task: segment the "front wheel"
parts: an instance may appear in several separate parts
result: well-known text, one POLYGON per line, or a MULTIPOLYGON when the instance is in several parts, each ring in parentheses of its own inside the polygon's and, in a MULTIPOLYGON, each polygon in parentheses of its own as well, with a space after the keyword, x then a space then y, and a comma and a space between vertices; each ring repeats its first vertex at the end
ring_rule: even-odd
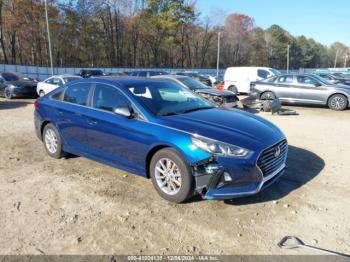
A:
POLYGON ((184 202, 190 198, 193 194, 193 177, 189 166, 176 151, 170 148, 166 148, 157 152, 153 157, 150 164, 150 173, 153 185, 161 197, 171 202, 180 203, 184 202))
POLYGON ((261 100, 273 100, 277 97, 272 92, 268 91, 269 92, 264 92, 261 96, 261 100))
POLYGON ((4 92, 4 94, 5 98, 11 100, 13 97, 12 93, 10 89, 6 88, 4 92))
POLYGON ((340 111, 345 110, 347 108, 348 104, 348 98, 347 100, 346 96, 340 94, 336 94, 331 97, 330 98, 328 102, 328 107, 333 110, 340 111))
POLYGON ((54 125, 50 124, 47 124, 44 129, 43 132, 43 140, 46 151, 48 155, 54 158, 58 159, 64 156, 64 153, 62 149, 62 145, 61 138, 57 130, 54 125))

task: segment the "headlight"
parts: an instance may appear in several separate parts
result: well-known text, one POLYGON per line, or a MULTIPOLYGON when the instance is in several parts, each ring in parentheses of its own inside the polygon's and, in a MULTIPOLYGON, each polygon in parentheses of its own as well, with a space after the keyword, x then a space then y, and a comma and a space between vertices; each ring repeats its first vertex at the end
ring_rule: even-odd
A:
POLYGON ((220 156, 231 157, 238 157, 243 158, 249 155, 250 151, 244 148, 233 145, 228 144, 213 140, 201 137, 192 137, 192 144, 203 150, 214 155, 220 156))

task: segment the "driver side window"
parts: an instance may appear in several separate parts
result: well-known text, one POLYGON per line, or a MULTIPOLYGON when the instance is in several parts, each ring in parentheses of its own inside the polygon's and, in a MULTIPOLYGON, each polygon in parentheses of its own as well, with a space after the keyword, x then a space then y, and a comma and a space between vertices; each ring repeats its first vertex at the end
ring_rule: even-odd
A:
POLYGON ((93 97, 93 105, 92 103, 93 108, 99 109, 107 111, 112 112, 117 108, 123 108, 121 107, 131 108, 131 105, 129 101, 120 91, 115 88, 114 87, 102 84, 96 84, 96 86, 93 97))
POLYGON ((318 86, 320 84, 317 81, 312 78, 308 76, 298 76, 297 79, 298 83, 304 85, 314 86, 318 86))

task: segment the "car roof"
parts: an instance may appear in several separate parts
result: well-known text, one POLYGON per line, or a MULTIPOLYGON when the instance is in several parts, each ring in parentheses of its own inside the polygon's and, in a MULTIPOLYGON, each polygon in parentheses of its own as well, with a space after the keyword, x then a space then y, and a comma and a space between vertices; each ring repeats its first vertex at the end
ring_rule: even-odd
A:
POLYGON ((158 82, 163 80, 161 79, 150 78, 136 77, 132 77, 128 76, 122 77, 108 76, 104 76, 102 77, 98 77, 83 79, 79 81, 84 82, 88 82, 95 81, 103 83, 110 83, 120 85, 126 87, 124 86, 129 86, 148 83, 149 84, 156 83, 160 83, 158 82))
POLYGON ((163 78, 172 79, 187 78, 191 78, 185 75, 173 75, 167 74, 169 75, 160 75, 150 77, 152 78, 161 79, 163 78))
POLYGON ((58 75, 54 75, 50 77, 75 77, 80 78, 80 76, 79 75, 69 74, 62 74, 58 75))

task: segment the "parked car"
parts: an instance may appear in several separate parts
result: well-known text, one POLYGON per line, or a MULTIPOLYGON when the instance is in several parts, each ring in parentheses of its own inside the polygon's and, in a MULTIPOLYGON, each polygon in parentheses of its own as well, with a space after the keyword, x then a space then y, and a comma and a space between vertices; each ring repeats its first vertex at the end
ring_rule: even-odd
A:
POLYGON ((200 82, 191 78, 186 76, 176 75, 164 75, 162 76, 156 76, 151 78, 162 79, 172 81, 178 84, 187 88, 196 93, 202 97, 212 102, 218 106, 231 108, 237 106, 237 101, 239 101, 238 97, 230 91, 220 91, 206 86, 200 82))
POLYGON ((310 74, 284 74, 279 76, 270 78, 265 80, 251 83, 251 95, 261 99, 271 99, 278 98, 285 103, 304 104, 327 105, 330 109, 337 110, 343 110, 347 108, 349 104, 350 94, 350 87, 345 85, 334 84, 318 76, 310 74))
POLYGON ((350 85, 350 78, 342 77, 344 76, 334 74, 326 73, 317 73, 317 75, 325 79, 334 84, 339 84, 350 85))
POLYGON ((168 73, 164 71, 133 71, 128 73, 129 76, 140 77, 148 77, 146 78, 158 75, 167 75, 168 73))
POLYGON ((205 85, 209 87, 213 86, 212 85, 212 82, 210 78, 200 74, 198 72, 192 71, 186 71, 182 72, 179 72, 175 74, 178 75, 187 76, 193 78, 195 80, 199 81, 205 85))
POLYGON ((72 81, 77 80, 82 78, 82 77, 74 75, 56 75, 48 78, 43 81, 38 83, 36 88, 38 96, 43 96, 47 94, 58 87, 72 81))
POLYGON ((280 73, 279 71, 272 68, 260 67, 230 67, 225 70, 224 81, 223 86, 225 90, 229 90, 235 93, 235 94, 240 93, 250 93, 250 86, 251 82, 257 81, 271 77, 279 75, 280 73))
POLYGON ((84 70, 80 70, 79 76, 83 77, 81 78, 97 77, 104 76, 104 74, 102 70, 90 69, 82 69, 84 70))
POLYGON ((124 72, 109 72, 111 73, 107 73, 106 76, 119 77, 123 77, 128 76, 128 74, 124 72))
POLYGON ((49 156, 59 158, 67 152, 89 158, 151 179, 156 190, 165 199, 178 203, 186 201, 195 194, 199 194, 205 199, 227 199, 255 194, 273 183, 284 172, 287 153, 287 142, 283 133, 274 125, 261 117, 235 109, 222 109, 214 107, 209 102, 185 88, 169 81, 139 78, 97 78, 80 80, 58 88, 52 94, 40 98, 36 101, 34 114, 36 134, 42 141, 49 156))
POLYGON ((10 99, 17 97, 37 97, 36 88, 37 84, 35 81, 27 79, 26 76, 23 75, 19 73, 9 72, 2 72, 4 73, 0 73, 0 96, 10 99))

